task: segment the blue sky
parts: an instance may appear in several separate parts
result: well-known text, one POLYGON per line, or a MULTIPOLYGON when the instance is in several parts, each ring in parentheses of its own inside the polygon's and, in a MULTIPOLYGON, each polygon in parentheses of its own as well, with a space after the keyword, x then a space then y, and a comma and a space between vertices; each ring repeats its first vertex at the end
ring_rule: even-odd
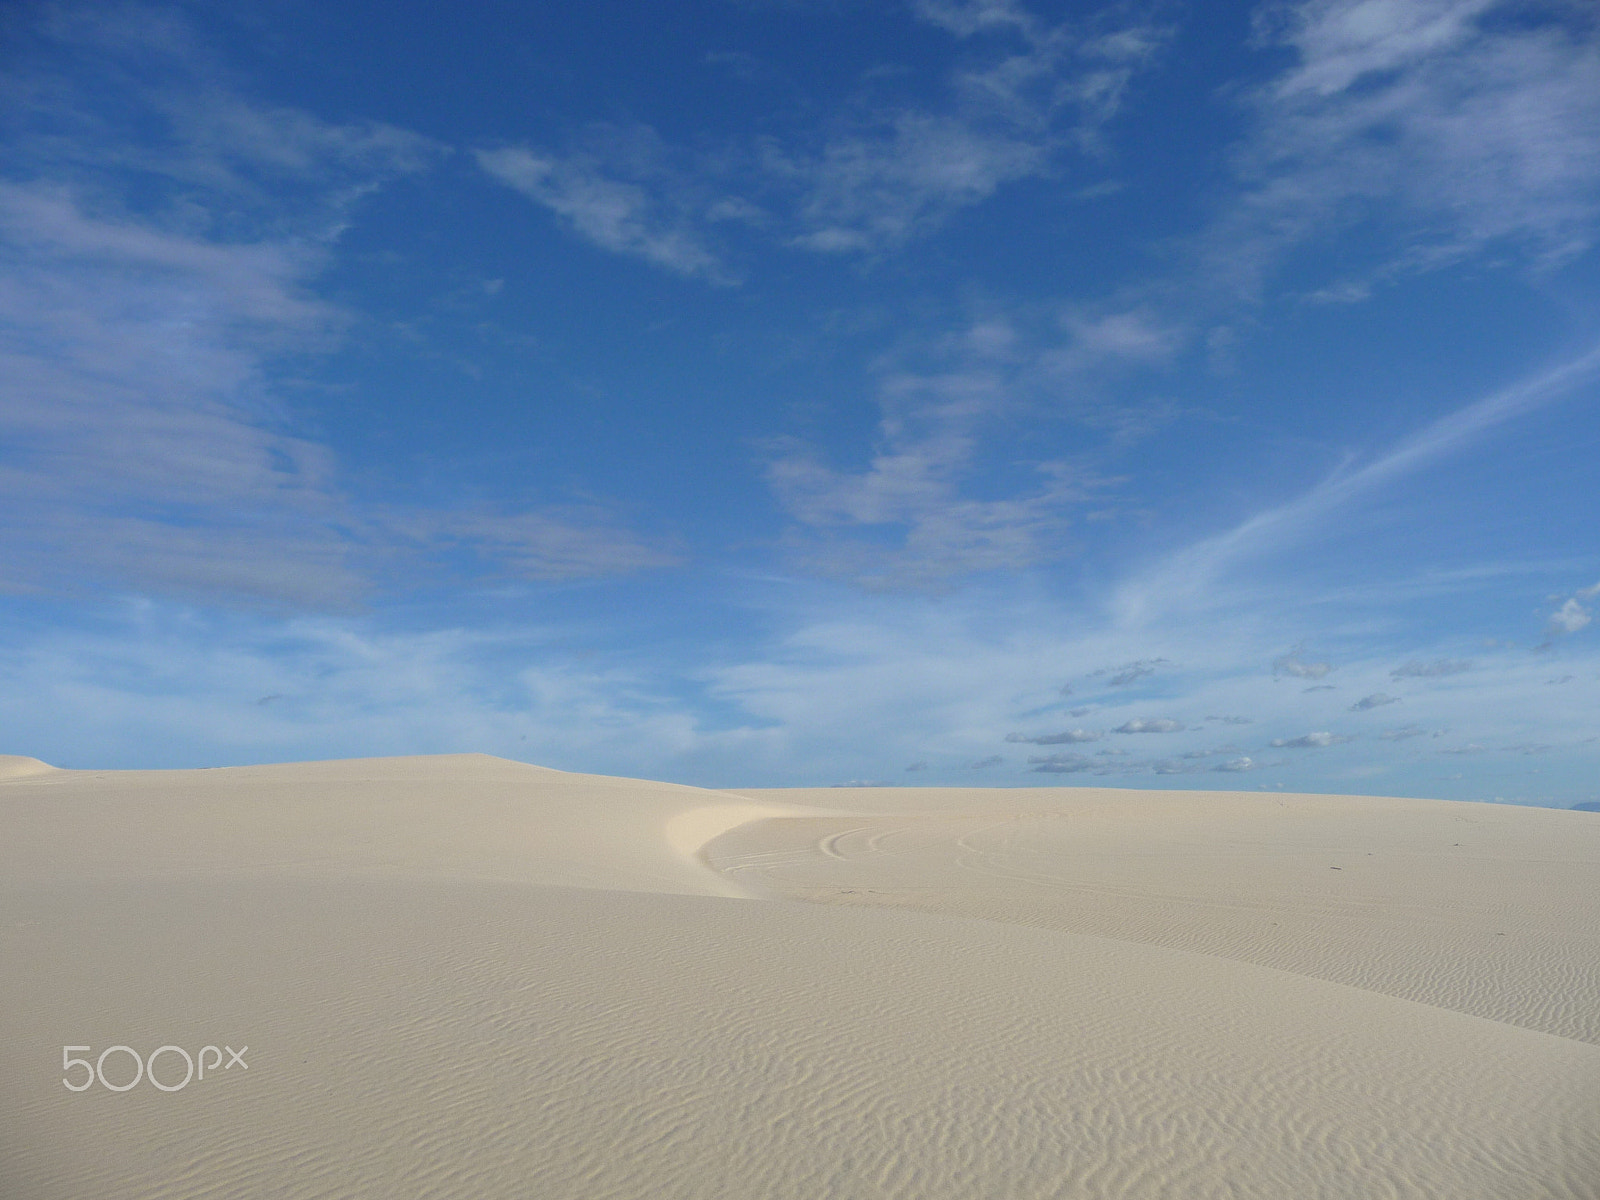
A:
POLYGON ((721 786, 843 783, 1275 788, 1571 804, 1600 798, 1600 143, 1600 18, 1582 1, 1409 0, 1031 5, 993 0, 422 5, 265 1, 221 5, 11 4, 0 26, 0 749, 75 767, 206 766, 305 758, 478 750, 557 767, 721 786))

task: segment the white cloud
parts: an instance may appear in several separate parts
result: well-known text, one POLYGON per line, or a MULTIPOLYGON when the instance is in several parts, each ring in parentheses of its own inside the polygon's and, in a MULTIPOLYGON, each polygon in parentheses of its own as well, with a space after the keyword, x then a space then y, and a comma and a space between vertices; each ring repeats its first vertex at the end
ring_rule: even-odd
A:
POLYGON ((197 766, 355 756, 480 751, 569 769, 641 774, 720 735, 702 730, 649 672, 588 663, 554 647, 555 633, 538 627, 488 633, 451 628, 411 631, 378 629, 369 619, 349 617, 268 618, 255 614, 210 614, 159 602, 108 605, 92 630, 41 629, 0 642, 0 670, 9 684, 0 694, 0 720, 13 744, 39 748, 48 760, 67 766, 197 766))
POLYGON ((880 107, 840 123, 817 150, 768 145, 764 159, 769 172, 800 190, 798 246, 821 252, 872 252, 896 247, 938 225, 959 209, 979 203, 1008 182, 1053 170, 1063 147, 1094 151, 1101 128, 1118 112, 1131 79, 1154 55, 1167 33, 1138 14, 1113 8, 1085 25, 1048 25, 1013 3, 957 3, 936 1, 914 5, 916 15, 966 40, 981 60, 957 71, 952 78, 952 101, 946 109, 880 107))
POLYGON ((1284 674, 1300 678, 1317 679, 1324 678, 1332 668, 1328 662, 1305 662, 1298 655, 1299 651, 1293 651, 1273 661, 1274 674, 1284 674))
POLYGON ((1032 31, 1036 25, 1033 16, 1012 0, 914 0, 913 11, 923 20, 940 26, 960 36, 971 36, 978 33, 1000 30, 1032 31))
POLYGON ((1242 756, 1211 767, 1211 771, 1220 772, 1239 773, 1253 770, 1257 765, 1250 756, 1242 756))
POLYGON ((1414 724, 1403 727, 1386 731, 1379 734, 1380 739, 1391 741, 1401 741, 1426 735, 1428 731, 1414 724))
POLYGON ((566 578, 659 563, 664 557, 594 515, 552 510, 521 514, 419 513, 352 496, 328 447, 298 434, 273 380, 280 359, 332 348, 353 316, 316 296, 313 285, 365 192, 435 161, 440 149, 423 137, 373 123, 334 125, 302 112, 252 103, 215 83, 178 17, 151 33, 88 19, 80 12, 63 29, 106 52, 95 63, 100 90, 91 97, 54 75, 30 76, 11 149, 33 180, 0 183, 0 426, 9 453, 0 469, 0 500, 12 518, 0 532, 0 585, 18 591, 90 585, 276 605, 346 607, 406 549, 455 545, 497 559, 489 572, 566 578), (124 201, 136 180, 138 203, 124 201))
POLYGON ((1469 445, 1494 427, 1564 398, 1600 375, 1600 344, 1577 357, 1497 391, 1429 424, 1363 467, 1352 470, 1346 464, 1294 499, 1256 514, 1226 532, 1202 539, 1131 577, 1120 586, 1114 601, 1120 624, 1131 628, 1177 606, 1191 607, 1207 594, 1226 570, 1246 560, 1298 541, 1343 509, 1469 445))
POLYGON ((822 128, 771 134, 753 142, 695 154, 665 144, 650 127, 591 126, 579 149, 561 153, 521 145, 476 151, 477 162, 489 174, 555 213, 580 236, 613 252, 637 255, 669 269, 728 283, 732 278, 711 244, 711 227, 727 220, 766 230, 798 248, 829 255, 891 251, 937 228, 956 212, 983 202, 1009 182, 1055 171, 1065 149, 1094 150, 1099 129, 1118 112, 1129 82, 1160 46, 1166 33, 1139 16, 1113 10, 1083 25, 1048 25, 1015 5, 931 3, 914 6, 912 14, 961 38, 966 65, 949 73, 942 97, 911 103, 884 102, 865 94, 824 120, 822 128), (738 174, 737 191, 761 196, 762 205, 721 185, 738 174))
POLYGON ((1350 706, 1349 711, 1368 711, 1379 707, 1398 702, 1400 698, 1380 692, 1368 695, 1350 706))
POLYGON ((1147 733, 1170 733, 1184 730, 1186 726, 1182 723, 1169 718, 1135 718, 1117 727, 1112 732, 1124 734, 1147 733))
POLYGON ((1309 733, 1298 737, 1273 739, 1269 744, 1275 748, 1325 748, 1351 741, 1350 737, 1324 731, 1309 733))
POLYGON ((1260 24, 1265 43, 1293 50, 1298 62, 1254 96, 1257 130, 1239 160, 1252 190, 1212 234, 1212 262, 1218 274, 1251 292, 1293 245, 1363 222, 1391 238, 1387 260, 1367 269, 1367 279, 1345 279, 1327 290, 1362 298, 1373 279, 1457 260, 1497 242, 1525 248, 1540 263, 1567 259, 1593 242, 1600 205, 1600 160, 1594 153, 1600 131, 1600 40, 1576 6, 1538 6, 1477 0, 1304 0, 1268 6, 1260 24))
POLYGON ((991 429, 1024 416, 1040 420, 1072 420, 1123 447, 1174 415, 1162 406, 1114 404, 1101 396, 1107 381, 1171 350, 1165 338, 1146 339, 1146 316, 1110 310, 1092 318, 1080 313, 988 313, 943 336, 919 340, 876 364, 882 373, 877 395, 881 415, 872 454, 863 467, 844 471, 827 464, 813 448, 793 440, 777 442, 766 476, 781 505, 809 532, 814 565, 872 588, 937 587, 961 575, 993 570, 1016 570, 1061 559, 1075 549, 1069 535, 1075 514, 1125 481, 1093 470, 1093 454, 1080 454, 1075 461, 1009 461, 1003 494, 972 497, 967 482, 994 462, 984 437, 991 429), (1072 340, 1063 351, 1059 346, 1064 329, 1072 340))
POLYGON ((1041 745, 1078 744, 1097 741, 1104 735, 1099 731, 1089 731, 1081 729, 1074 729, 1058 733, 1028 736, 1020 733, 1009 733, 1005 740, 1009 743, 1021 743, 1041 745))
POLYGON ((1118 668, 1095 671, 1092 676, 1098 676, 1110 673, 1111 677, 1106 682, 1109 687, 1120 687, 1129 686, 1144 678, 1154 674, 1157 668, 1170 663, 1165 658, 1147 660, 1141 660, 1125 664, 1118 668))
POLYGON ((1591 623, 1591 616, 1575 597, 1569 597, 1547 620, 1544 633, 1547 639, 1576 633, 1591 623))
POLYGON ((1442 658, 1428 661, 1412 660, 1390 671, 1391 677, 1397 680, 1408 678, 1441 678, 1463 673, 1472 669, 1473 663, 1468 660, 1442 658))
POLYGON ((754 207, 725 197, 702 204, 649 153, 656 138, 652 130, 638 129, 630 141, 646 143, 644 153, 588 151, 557 155, 518 146, 477 150, 476 161, 488 174, 556 214, 578 235, 611 252, 631 254, 680 273, 726 282, 727 274, 696 228, 697 223, 747 216, 754 207), (631 166, 633 178, 621 174, 631 166))
POLYGON ((478 560, 484 573, 541 581, 589 578, 674 565, 681 561, 675 552, 649 543, 614 520, 610 514, 598 507, 561 506, 522 512, 451 509, 416 510, 386 509, 372 511, 371 518, 392 544, 409 546, 426 555, 442 555, 464 550, 478 560))
POLYGON ((900 112, 883 117, 875 126, 833 138, 815 158, 800 158, 769 146, 764 159, 768 171, 803 189, 797 216, 804 231, 794 238, 796 246, 827 253, 873 251, 896 247, 946 220, 954 211, 982 202, 1005 183, 1037 173, 1049 159, 1049 146, 1040 139, 980 130, 964 119, 916 112, 900 112))
POLYGON ((1406 66, 1471 40, 1474 20, 1493 5, 1496 0, 1310 0, 1302 3, 1268 6, 1260 17, 1263 25, 1276 21, 1283 25, 1278 39, 1298 50, 1301 62, 1273 87, 1274 94, 1283 100, 1307 93, 1325 97, 1343 92, 1360 78, 1406 66))
POLYGON ((7 573, 15 585, 58 579, 63 562, 140 586, 174 582, 187 589, 249 592, 281 600, 323 602, 350 595, 355 583, 344 541, 331 527, 342 507, 331 485, 332 463, 325 449, 272 428, 259 417, 262 358, 276 347, 322 336, 338 318, 302 292, 300 282, 316 262, 315 251, 290 243, 216 244, 135 223, 87 216, 70 193, 61 187, 0 185, 0 240, 9 260, 0 299, 7 330, 0 344, 0 422, 12 453, 0 476, 0 494, 16 519, 6 527, 7 573))
POLYGON ((1059 557, 1063 553, 1068 507, 1093 493, 1093 481, 1050 461, 1033 465, 1038 487, 1020 496, 978 499, 962 495, 962 483, 976 465, 979 424, 1009 403, 1006 382, 992 372, 975 368, 939 374, 894 373, 881 388, 880 444, 865 470, 845 473, 823 463, 810 448, 791 442, 767 465, 766 478, 783 507, 812 534, 813 561, 827 573, 844 576, 870 588, 930 587, 961 575, 992 570, 1013 570, 1059 557))
POLYGON ((1103 771, 1103 765, 1100 761, 1090 757, 1074 754, 1064 754, 1045 757, 1035 757, 1028 760, 1034 772, 1059 774, 1082 773, 1093 771, 1103 771))

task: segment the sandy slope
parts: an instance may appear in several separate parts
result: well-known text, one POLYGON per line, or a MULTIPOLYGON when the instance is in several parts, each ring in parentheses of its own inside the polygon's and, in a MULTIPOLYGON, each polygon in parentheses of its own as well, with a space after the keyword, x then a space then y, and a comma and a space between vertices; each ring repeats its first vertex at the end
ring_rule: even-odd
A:
POLYGON ((750 791, 750 798, 843 804, 871 816, 780 820, 742 827, 707 845, 708 861, 755 892, 816 902, 898 907, 1047 927, 1208 953, 1343 983, 1600 1045, 1600 822, 1587 813, 1431 800, 1359 797, 1042 788, 1038 789, 895 789, 750 791))
POLYGON ((1600 818, 1446 806, 1486 822, 1473 891, 1446 868, 1404 890, 1399 870, 1352 871, 1341 892, 1294 886, 1301 855, 1381 853, 1381 838, 1412 829, 1412 865, 1427 860, 1432 826, 1405 801, 1301 800, 1307 825, 1275 819, 1252 798, 1162 796, 1164 824, 1140 793, 734 794, 541 770, 477 755, 189 772, 58 772, 0 763, 0 1193, 8 1197, 949 1197, 1448 1197, 1452 1200, 1600 1196, 1600 1047, 1531 1027, 1530 1014, 1576 1014, 1593 996, 1560 991, 1584 975, 1600 818), (249 1044, 248 1064, 173 1092, 63 1089, 60 1046, 249 1044), (1471 901, 1457 925, 1473 928, 1487 910, 1532 945, 1529 961, 1586 953, 1574 976, 1537 976, 1554 991, 1495 1020, 1468 1012, 1485 987, 1461 956, 1434 888, 1471 901), (1393 905, 1435 933, 1371 943, 1427 960, 1428 1004, 1396 995, 1403 969, 1339 983, 1371 930, 1348 914, 1393 905), (1252 950, 1252 927, 1224 921, 1231 901, 1305 922, 1297 935, 1252 950), (735 899, 743 888, 829 899, 877 889, 868 906, 735 899), (1083 932, 1084 908, 1049 898, 1076 885, 1118 901, 1088 909, 1113 928, 1083 932), (1259 964, 1288 947, 1302 958, 1292 971, 1259 964))

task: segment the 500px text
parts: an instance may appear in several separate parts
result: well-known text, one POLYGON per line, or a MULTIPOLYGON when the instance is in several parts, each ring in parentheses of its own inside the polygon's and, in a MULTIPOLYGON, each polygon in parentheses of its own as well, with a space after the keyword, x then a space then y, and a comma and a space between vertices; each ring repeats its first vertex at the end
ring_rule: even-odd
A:
MULTIPOLYGON (((63 1084, 68 1090, 79 1092, 89 1089, 97 1080, 107 1089, 116 1092, 128 1092, 144 1078, 161 1092, 176 1092, 187 1086, 192 1078, 204 1079, 208 1069, 215 1073, 218 1067, 226 1071, 236 1065, 247 1070, 244 1054, 250 1049, 245 1046, 236 1051, 231 1047, 203 1046, 198 1053, 198 1076, 196 1072, 196 1061, 184 1048, 174 1045, 162 1045, 144 1059, 128 1045, 114 1045, 102 1050, 95 1061, 72 1056, 75 1051, 92 1052, 91 1046, 62 1046, 63 1084), (156 1074, 156 1063, 163 1055, 182 1060, 185 1073, 178 1082, 163 1082, 156 1074), (125 1082, 111 1082, 105 1070, 108 1057, 123 1056, 131 1059, 132 1077, 125 1082), (76 1066, 85 1069, 80 1082, 73 1082, 72 1075, 76 1066), (229 1057, 223 1064, 224 1049, 229 1057)), ((120 1079, 127 1075, 130 1066, 115 1057, 113 1075, 120 1079)), ((176 1063, 163 1067, 163 1073, 170 1078, 176 1074, 176 1063)))

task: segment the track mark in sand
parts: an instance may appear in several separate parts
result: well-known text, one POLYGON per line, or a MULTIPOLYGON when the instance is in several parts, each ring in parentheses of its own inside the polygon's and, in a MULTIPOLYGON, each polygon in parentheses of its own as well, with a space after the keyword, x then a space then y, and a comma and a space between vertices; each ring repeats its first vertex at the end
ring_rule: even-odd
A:
POLYGON ((865 832, 865 828, 855 828, 825 836, 816 843, 817 849, 831 858, 841 861, 853 861, 861 856, 851 855, 840 849, 840 845, 845 839, 857 834, 865 832))

